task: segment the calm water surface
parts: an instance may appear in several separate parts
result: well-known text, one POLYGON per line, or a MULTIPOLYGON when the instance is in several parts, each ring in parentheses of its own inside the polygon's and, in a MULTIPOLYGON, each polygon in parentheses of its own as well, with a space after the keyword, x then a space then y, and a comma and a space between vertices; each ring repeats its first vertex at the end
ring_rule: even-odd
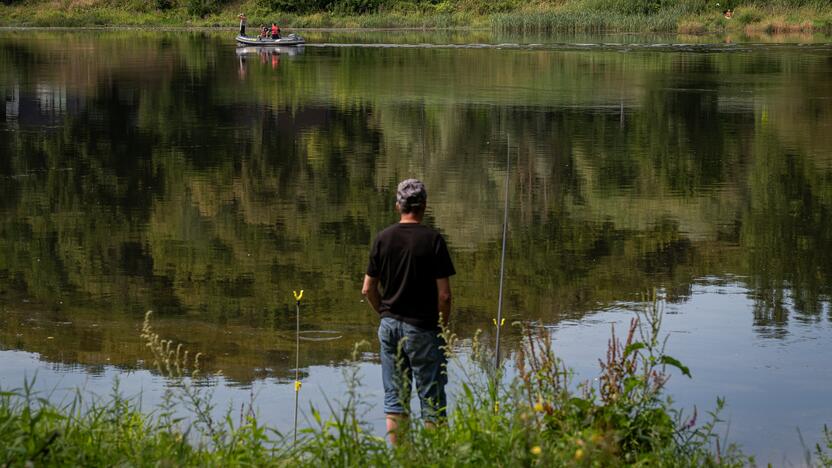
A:
MULTIPOLYGON (((214 390, 222 404, 248 401, 253 390, 269 423, 289 427, 294 373, 294 289, 305 289, 301 326, 306 336, 335 339, 303 342, 300 357, 309 402, 344 392, 340 366, 359 339, 373 342, 377 321, 358 293, 372 236, 395 219, 393 191, 399 179, 414 176, 425 180, 431 197, 427 222, 446 234, 459 274, 453 279, 457 333, 470 338, 478 328, 489 330, 495 312, 506 155, 511 157, 506 310, 510 320, 531 320, 553 329, 557 350, 582 378, 593 379, 612 324, 628 322, 643 292, 657 289, 664 298, 670 353, 690 366, 694 379, 673 376, 670 389, 680 406, 712 409, 718 395, 727 398, 728 437, 763 461, 802 463, 798 427, 810 448, 832 420, 830 286, 832 275, 832 46, 820 42, 784 44, 684 42, 685 38, 497 38, 485 33, 309 34, 315 44, 300 50, 235 49, 229 34, 189 32, 64 32, 2 31, 0 35, 0 250, 0 382, 7 389, 36 374, 42 389, 84 388, 106 394, 117 375, 124 391, 156 402, 167 383, 149 369, 139 330, 144 313, 153 309, 158 332, 206 354, 210 370, 223 370, 214 390)), ((363 392, 374 406, 367 418, 382 431, 380 379, 374 348, 362 356, 363 392)), ((509 349, 518 340, 509 329, 509 349)))

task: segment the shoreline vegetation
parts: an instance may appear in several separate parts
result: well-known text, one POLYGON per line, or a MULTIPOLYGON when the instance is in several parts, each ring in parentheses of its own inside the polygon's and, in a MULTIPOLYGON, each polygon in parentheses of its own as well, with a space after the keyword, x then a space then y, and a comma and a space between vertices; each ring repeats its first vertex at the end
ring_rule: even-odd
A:
POLYGON ((285 28, 331 29, 486 29, 506 33, 597 33, 630 32, 673 33, 692 35, 719 33, 756 35, 775 34, 832 35, 832 3, 825 0, 565 0, 433 0, 172 0, 0 0, 0 26, 5 27, 214 27, 230 28, 238 25, 237 14, 245 11, 250 27, 277 21, 285 28))
MULTIPOLYGON (((125 466, 482 466, 744 466, 755 462, 718 434, 725 430, 718 415, 725 402, 718 398, 715 411, 699 413, 677 409, 664 389, 669 378, 691 378, 689 368, 665 353, 666 339, 660 336, 662 305, 654 299, 645 302, 644 310, 636 315, 622 338, 613 330, 597 379, 574 385, 571 371, 557 357, 545 328, 518 322, 525 340, 513 356, 514 376, 494 375, 493 355, 478 334, 464 342, 445 330, 449 357, 462 365, 451 349, 467 348, 468 358, 459 376, 460 390, 446 424, 428 428, 415 419, 406 419, 399 435, 400 446, 390 446, 361 419, 370 404, 358 393, 361 377, 356 363, 367 342, 357 344, 351 359, 343 363, 344 397, 330 404, 333 415, 325 420, 314 407, 308 410, 311 427, 301 429, 296 441, 289 431, 283 434, 258 422, 254 400, 217 418, 210 384, 211 372, 201 370, 200 354, 190 355, 182 345, 161 338, 153 329, 150 311, 146 316, 141 336, 152 356, 151 367, 170 381, 161 405, 150 411, 123 395, 115 381, 110 397, 91 400, 79 391, 70 403, 54 404, 33 390, 33 381, 25 382, 21 389, 0 389, 0 456, 3 466, 125 466)), ((817 462, 829 466, 832 437, 826 430, 824 446, 814 448, 817 462)))

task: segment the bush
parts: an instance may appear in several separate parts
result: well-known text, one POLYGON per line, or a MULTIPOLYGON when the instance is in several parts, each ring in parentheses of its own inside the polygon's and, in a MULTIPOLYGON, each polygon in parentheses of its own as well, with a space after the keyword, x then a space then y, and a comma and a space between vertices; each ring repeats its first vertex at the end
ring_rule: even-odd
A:
POLYGON ((164 11, 171 9, 173 6, 173 1, 171 0, 155 0, 155 6, 157 10, 164 11))
POLYGON ((218 11, 221 5, 220 0, 187 0, 187 10, 189 14, 193 16, 204 17, 218 11))
POLYGON ((670 0, 595 0, 594 8, 598 10, 618 13, 626 15, 650 15, 658 13, 661 9, 670 4, 677 3, 670 0))
POLYGON ((382 0, 334 0, 328 5, 328 9, 337 14, 363 14, 377 11, 379 7, 383 5, 384 1, 382 0))
POLYGON ((275 11, 295 13, 303 13, 318 12, 324 10, 329 4, 330 0, 257 0, 257 5, 271 11, 275 11))
POLYGON ((749 24, 758 22, 762 20, 762 16, 755 10, 751 10, 743 9, 739 14, 734 16, 734 19, 744 26, 749 24))

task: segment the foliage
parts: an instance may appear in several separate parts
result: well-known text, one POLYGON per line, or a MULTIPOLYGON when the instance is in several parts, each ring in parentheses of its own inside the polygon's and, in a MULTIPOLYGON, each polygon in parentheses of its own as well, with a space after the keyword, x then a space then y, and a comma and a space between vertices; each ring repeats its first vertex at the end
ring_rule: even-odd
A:
MULTIPOLYGON (((463 367, 460 393, 447 423, 427 428, 414 418, 403 419, 398 447, 389 447, 382 438, 374 436, 362 416, 367 405, 356 390, 361 380, 357 364, 358 350, 367 343, 356 345, 352 360, 344 365, 345 399, 330 405, 333 416, 325 421, 314 407, 309 409, 316 426, 303 430, 297 442, 258 423, 252 405, 235 420, 229 412, 224 419, 214 419, 211 394, 184 376, 176 362, 161 366, 158 360, 180 361, 179 345, 160 339, 151 326, 149 313, 142 332, 157 361, 157 369, 174 381, 161 407, 149 414, 140 411, 135 401, 122 397, 116 384, 108 401, 83 402, 80 394, 68 405, 55 405, 32 392, 33 382, 26 382, 22 389, 0 392, 0 459, 11 465, 35 463, 47 466, 76 465, 134 465, 173 464, 179 466, 225 465, 378 466, 534 465, 540 463, 556 465, 582 465, 586 463, 689 466, 738 466, 745 460, 733 446, 722 452, 715 438, 716 414, 707 424, 696 426, 696 415, 686 419, 662 396, 668 365, 689 376, 687 368, 664 353, 664 341, 659 340, 660 313, 654 303, 642 317, 648 325, 642 329, 635 318, 624 343, 612 336, 597 384, 585 383, 574 389, 570 384, 570 372, 554 353, 549 335, 543 330, 525 325, 525 348, 516 355, 518 375, 508 381, 491 369, 491 356, 475 334, 470 344, 470 362, 463 367), (175 416, 176 406, 187 408, 189 417, 175 416)), ((457 359, 452 350, 460 340, 445 330, 450 358, 457 359)))
POLYGON ((816 445, 816 453, 820 465, 826 467, 832 467, 832 431, 825 425, 823 429, 824 437, 823 442, 816 445))
POLYGON ((326 8, 336 14, 364 14, 374 12, 378 10, 378 8, 384 4, 384 0, 332 0, 326 8))
POLYGON ((173 6, 173 0, 155 0, 155 6, 157 10, 164 11, 171 9, 173 6))
POLYGON ((199 17, 203 17, 220 11, 224 0, 186 0, 187 10, 190 15, 199 17))
MULTIPOLYGON (((418 447, 409 453, 429 453, 418 463, 429 464, 437 462, 429 448, 439 445, 441 453, 451 454, 468 449, 467 456, 476 461, 501 465, 529 464, 543 459, 557 465, 590 462, 605 465, 624 463, 658 465, 674 460, 683 465, 719 464, 740 465, 743 459, 733 446, 724 454, 715 445, 714 425, 719 421, 715 411, 710 422, 696 426, 696 415, 686 419, 663 395, 664 385, 669 378, 668 367, 675 368, 684 375, 691 376, 687 368, 664 352, 665 342, 658 339, 662 313, 654 300, 642 316, 632 320, 626 340, 622 343, 613 332, 597 384, 586 382, 575 388, 570 384, 571 372, 556 355, 547 329, 522 324, 525 336, 524 345, 516 355, 517 377, 505 385, 494 384, 500 379, 483 380, 466 373, 467 378, 463 383, 463 393, 451 417, 452 425, 417 436, 418 447), (648 325, 641 328, 642 319, 648 325)), ((483 363, 491 360, 475 357, 481 348, 475 344, 473 362, 483 363)), ((488 370, 480 368, 480 375, 488 375, 488 370)))
POLYGON ((297 1, 291 0, 257 0, 257 5, 273 12, 305 13, 322 12, 331 12, 335 14, 345 15, 364 14, 371 13, 376 11, 387 3, 387 0, 301 0, 297 1))
MULTIPOLYGON (((272 21, 279 15, 281 23, 293 27, 342 27, 346 28, 407 27, 439 28, 492 26, 500 31, 613 31, 642 32, 647 31, 676 32, 680 27, 696 23, 710 31, 741 30, 748 22, 721 21, 723 10, 730 8, 739 14, 752 8, 764 12, 762 21, 768 22, 784 17, 803 18, 787 23, 792 25, 811 20, 816 31, 829 31, 830 3, 825 0, 724 0, 720 2, 695 0, 555 0, 531 2, 516 0, 248 0, 242 3, 225 0, 168 0, 113 2, 109 0, 90 0, 83 2, 46 2, 42 0, 0 0, 12 8, 0 17, 0 25, 22 26, 151 25, 233 26, 240 10, 245 9, 253 23, 272 21), (34 9, 26 5, 39 5, 34 9)), ((773 32, 793 30, 788 28, 774 28, 773 32)))
POLYGON ((309 13, 323 10, 329 4, 329 0, 257 0, 257 5, 272 11, 277 12, 309 13))

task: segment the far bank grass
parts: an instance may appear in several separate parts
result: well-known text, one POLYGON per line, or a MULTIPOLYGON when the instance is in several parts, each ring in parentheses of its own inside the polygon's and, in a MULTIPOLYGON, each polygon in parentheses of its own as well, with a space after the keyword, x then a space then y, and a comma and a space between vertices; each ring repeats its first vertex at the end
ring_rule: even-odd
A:
POLYGON ((373 13, 361 15, 347 15, 324 12, 301 14, 268 11, 254 5, 249 7, 238 5, 202 17, 190 15, 185 8, 177 8, 161 11, 152 8, 149 1, 147 6, 139 9, 113 6, 91 2, 61 6, 56 3, 25 2, 9 6, 0 3, 0 27, 196 27, 236 28, 239 23, 236 15, 241 11, 246 12, 250 29, 276 21, 284 28, 332 28, 341 29, 364 28, 416 28, 420 29, 473 28, 490 28, 490 17, 465 11, 443 12, 417 10, 411 11, 405 10, 373 13))
POLYGON ((790 8, 752 5, 735 7, 732 18, 726 18, 720 7, 694 8, 687 7, 683 4, 657 9, 649 13, 587 7, 574 3, 564 3, 564 7, 548 9, 530 9, 496 14, 489 18, 493 29, 506 32, 544 33, 549 32, 644 32, 694 34, 717 33, 777 34, 784 33, 809 33, 832 34, 832 2, 826 7, 810 6, 799 8, 790 8))
POLYGON ((444 1, 437 7, 401 7, 359 15, 339 14, 327 11, 304 14, 278 12, 265 9, 254 0, 228 4, 218 11, 202 17, 189 14, 185 7, 176 7, 162 11, 155 9, 152 2, 116 4, 99 0, 76 1, 68 0, 60 2, 28 0, 8 6, 0 3, 0 27, 236 27, 238 12, 246 11, 251 27, 276 21, 286 28, 349 28, 488 29, 508 33, 569 33, 642 32, 695 34, 718 33, 739 33, 752 35, 791 33, 832 35, 832 3, 816 2, 796 8, 779 3, 751 3, 734 7, 734 18, 725 18, 716 3, 705 5, 683 1, 662 3, 666 6, 649 9, 626 7, 629 0, 566 0, 562 2, 536 3, 491 12, 473 7, 442 8, 444 1))

